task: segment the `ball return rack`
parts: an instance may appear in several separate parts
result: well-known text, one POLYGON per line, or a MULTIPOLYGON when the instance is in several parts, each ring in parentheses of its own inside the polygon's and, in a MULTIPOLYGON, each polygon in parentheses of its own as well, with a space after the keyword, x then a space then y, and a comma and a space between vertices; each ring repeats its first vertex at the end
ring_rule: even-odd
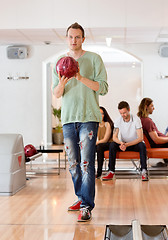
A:
POLYGON ((140 220, 133 220, 131 224, 132 225, 107 225, 106 228, 104 240, 149 240, 147 239, 154 240, 168 240, 168 229, 166 225, 141 225, 139 221, 140 220))

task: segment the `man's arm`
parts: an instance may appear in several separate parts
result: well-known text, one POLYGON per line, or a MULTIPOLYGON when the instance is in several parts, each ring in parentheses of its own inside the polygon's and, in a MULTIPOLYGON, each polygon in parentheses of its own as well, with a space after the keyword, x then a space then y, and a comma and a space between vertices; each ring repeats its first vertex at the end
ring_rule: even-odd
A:
POLYGON ((80 81, 89 88, 93 90, 94 91, 98 91, 99 89, 99 83, 95 81, 93 81, 84 77, 80 75, 80 72, 78 72, 75 77, 78 81, 80 81))
POLYGON ((123 151, 127 150, 126 149, 125 143, 119 140, 118 136, 119 132, 119 128, 114 128, 113 133, 113 141, 119 144, 119 148, 123 151))
POLYGON ((155 124, 152 120, 153 119, 147 118, 146 117, 144 127, 145 131, 147 131, 150 137, 156 145, 157 144, 164 144, 168 142, 168 138, 166 135, 164 138, 164 134, 160 136, 158 136, 157 130, 158 130, 155 124))
POLYGON ((163 144, 168 142, 168 137, 167 136, 165 137, 158 136, 157 132, 155 131, 151 131, 153 132, 149 132, 149 135, 152 140, 157 144, 163 144))
POLYGON ((107 76, 107 74, 102 60, 100 56, 98 54, 95 60, 94 67, 94 80, 89 79, 84 77, 85 76, 80 75, 80 69, 79 67, 78 72, 75 76, 75 78, 79 81, 80 81, 86 86, 101 95, 105 95, 108 91, 107 76))
POLYGON ((119 132, 119 128, 114 128, 113 133, 113 141, 119 144, 123 144, 122 143, 119 139, 118 136, 119 132))
POLYGON ((61 77, 60 74, 61 73, 58 74, 59 78, 59 82, 57 86, 55 87, 53 92, 56 98, 58 98, 62 96, 64 91, 64 90, 66 83, 71 79, 69 79, 64 76, 61 77))
MULTIPOLYGON (((54 88, 54 92, 53 92, 56 97, 57 98, 61 97, 63 94, 66 83, 72 78, 69 78, 69 79, 64 76, 60 77, 60 74, 59 77, 59 84, 54 88)), ((99 83, 83 77, 78 73, 79 74, 76 74, 75 78, 80 81, 89 88, 93 90, 94 91, 98 91, 99 89, 99 83)))
POLYGON ((138 138, 130 142, 126 143, 125 144, 126 148, 127 147, 138 144, 138 143, 143 141, 143 132, 142 128, 138 128, 140 129, 136 129, 137 135, 138 138))

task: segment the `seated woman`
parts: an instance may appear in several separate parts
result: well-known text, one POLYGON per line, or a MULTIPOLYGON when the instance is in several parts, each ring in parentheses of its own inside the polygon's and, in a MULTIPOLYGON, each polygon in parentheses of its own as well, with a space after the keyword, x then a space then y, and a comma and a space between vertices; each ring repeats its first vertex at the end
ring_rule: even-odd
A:
POLYGON ((101 177, 103 164, 104 158, 104 151, 105 151, 109 150, 109 145, 111 141, 112 143, 112 139, 114 124, 109 115, 104 107, 100 107, 100 111, 102 115, 102 121, 99 125, 98 134, 98 139, 96 143, 97 158, 97 162, 98 166, 97 169, 97 173, 96 178, 100 178, 101 177))

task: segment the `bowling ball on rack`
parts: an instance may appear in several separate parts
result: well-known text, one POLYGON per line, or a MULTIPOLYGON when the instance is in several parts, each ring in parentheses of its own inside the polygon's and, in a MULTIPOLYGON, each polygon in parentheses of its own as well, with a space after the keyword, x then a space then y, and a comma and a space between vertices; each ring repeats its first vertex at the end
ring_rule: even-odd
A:
POLYGON ((78 63, 74 58, 67 56, 65 57, 63 57, 59 59, 56 65, 56 69, 57 73, 60 72, 60 75, 63 76, 63 75, 68 78, 70 78, 74 76, 78 71, 78 63))
POLYGON ((26 158, 28 158, 36 154, 37 152, 36 148, 32 145, 30 144, 29 144, 25 146, 24 149, 25 154, 26 158))

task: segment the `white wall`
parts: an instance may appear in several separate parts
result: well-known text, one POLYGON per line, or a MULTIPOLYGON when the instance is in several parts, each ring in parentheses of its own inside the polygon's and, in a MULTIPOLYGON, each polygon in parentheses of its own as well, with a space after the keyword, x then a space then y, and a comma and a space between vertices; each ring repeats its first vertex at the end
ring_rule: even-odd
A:
POLYGON ((139 102, 138 101, 138 97, 142 98, 141 97, 141 67, 139 63, 135 68, 131 68, 131 64, 127 64, 124 66, 123 64, 117 65, 113 64, 109 65, 109 63, 106 67, 108 78, 109 89, 108 93, 104 96, 100 96, 100 105, 105 107, 110 115, 113 121, 119 116, 118 107, 118 103, 121 101, 126 101, 130 104, 131 112, 136 115, 139 102))
MULTIPOLYGON (((0 46, 0 110, 1 114, 0 121, 0 133, 18 132, 23 134, 25 144, 31 143, 35 145, 39 145, 42 139, 42 126, 43 124, 42 117, 42 62, 48 58, 63 50, 65 46, 36 46, 30 47, 31 53, 29 58, 22 60, 9 60, 6 56, 6 46, 0 46), (27 73, 30 78, 27 80, 7 80, 7 77, 10 72, 14 76, 17 72, 21 75, 27 73)), ((135 45, 121 47, 122 49, 134 54, 143 61, 143 96, 151 97, 154 101, 156 109, 152 117, 156 122, 159 129, 163 132, 168 124, 168 113, 167 108, 168 96, 167 92, 168 86, 168 80, 157 79, 157 76, 160 72, 168 76, 168 58, 161 58, 158 54, 158 44, 137 44, 135 45)), ((111 92, 106 102, 101 102, 111 110, 111 101, 114 101, 114 105, 118 102, 120 94, 120 88, 116 93, 111 92)), ((123 70, 115 68, 113 72, 114 76, 112 80, 115 80, 115 74, 120 73, 121 79, 123 71, 123 78, 125 78, 123 70)), ((124 89, 126 94, 130 87, 124 89)), ((129 92, 127 101, 129 101, 129 92)))
POLYGON ((36 46, 30 47, 30 54, 29 58, 21 60, 12 59, 7 59, 6 50, 6 46, 0 46, 0 110, 1 114, 0 121, 0 133, 19 133, 23 134, 25 144, 31 143, 35 145, 41 144, 42 136, 42 71, 42 63, 45 59, 54 54, 58 51, 56 46, 52 46, 36 46), (8 80, 7 78, 9 74, 15 77, 18 73, 21 77, 25 75, 26 72, 29 77, 29 80, 8 80))
POLYGON ((164 58, 159 56, 158 51, 160 44, 138 44, 132 45, 134 44, 127 46, 126 45, 125 50, 126 50, 133 53, 141 59, 142 59, 143 63, 143 96, 152 98, 154 102, 155 110, 151 117, 156 123, 157 126, 160 131, 164 132, 166 128, 168 125, 168 113, 167 109, 168 95, 167 93, 168 89, 168 79, 159 79, 158 76, 161 72, 164 75, 168 75, 168 58, 164 58))

